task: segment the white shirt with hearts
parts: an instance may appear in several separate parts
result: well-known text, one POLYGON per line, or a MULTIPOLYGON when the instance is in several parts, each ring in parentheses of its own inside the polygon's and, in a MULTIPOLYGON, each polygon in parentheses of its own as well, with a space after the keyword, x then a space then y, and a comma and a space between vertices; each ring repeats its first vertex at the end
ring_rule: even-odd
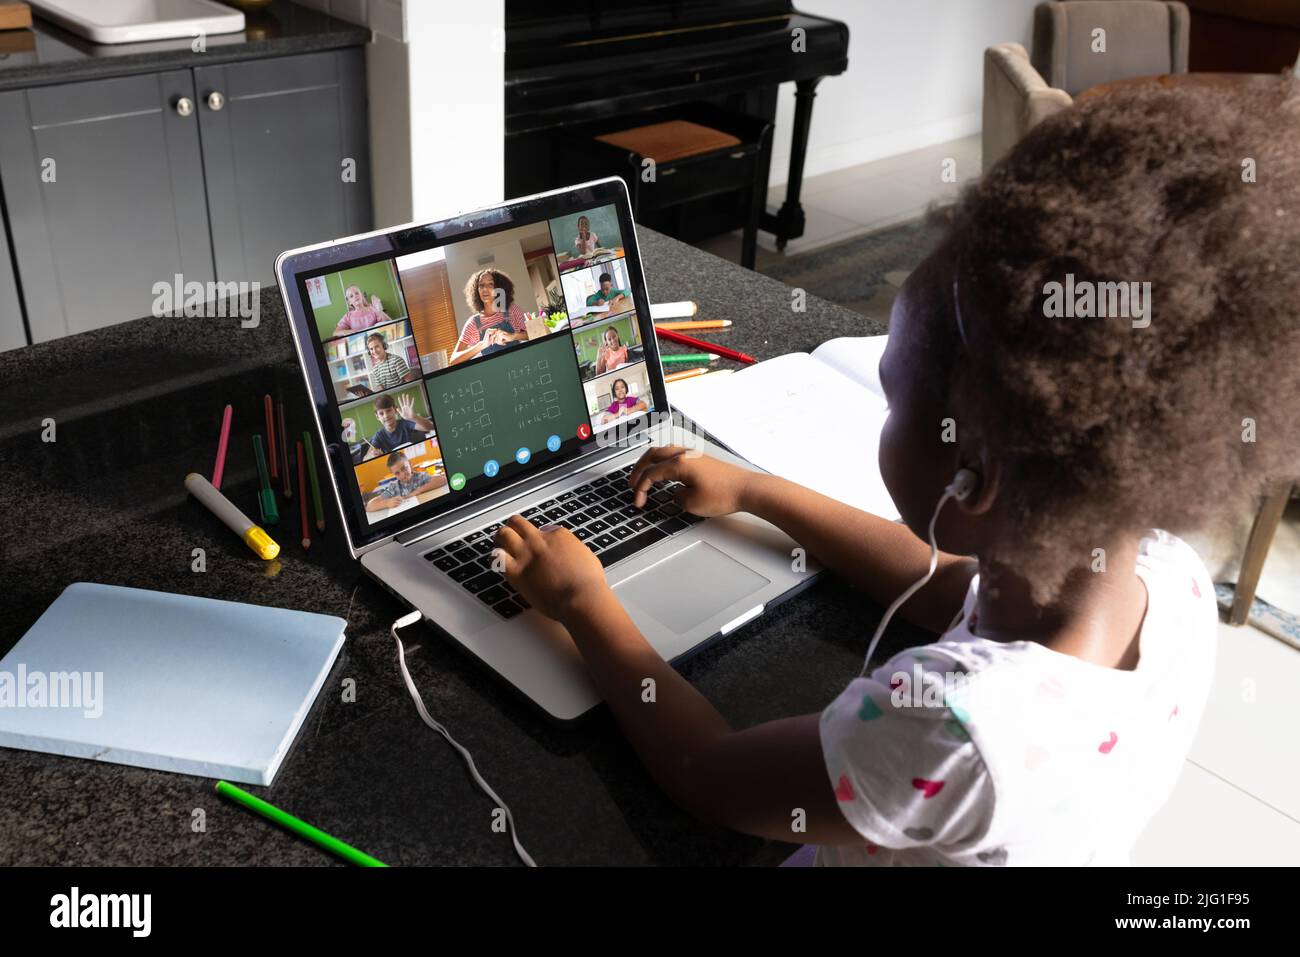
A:
POLYGON ((821 716, 821 741, 828 774, 843 816, 865 840, 862 845, 822 846, 817 857, 818 865, 1127 865, 1133 844, 1172 791, 1189 750, 1209 692, 1214 663, 1218 616, 1214 591, 1204 565, 1187 543, 1157 530, 1142 540, 1136 569, 1149 594, 1137 666, 1132 672, 1105 668, 1030 642, 1001 643, 979 637, 975 616, 978 576, 971 582, 960 622, 933 644, 902 651, 867 677, 855 679, 821 716))

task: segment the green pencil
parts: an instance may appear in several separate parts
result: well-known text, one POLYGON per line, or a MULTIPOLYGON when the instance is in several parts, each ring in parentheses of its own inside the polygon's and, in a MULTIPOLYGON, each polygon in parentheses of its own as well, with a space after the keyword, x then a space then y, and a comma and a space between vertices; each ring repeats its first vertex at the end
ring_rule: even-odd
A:
POLYGON ((322 500, 311 435, 309 431, 303 431, 304 450, 307 460, 308 470, 313 499, 316 526, 319 531, 324 531, 325 523, 322 500))
POLYGON ((216 792, 233 800, 254 812, 356 865, 367 867, 388 867, 384 863, 260 799, 236 786, 222 780, 216 783, 216 792))
POLYGON ((703 362, 711 362, 720 357, 718 355, 709 353, 681 353, 677 354, 660 354, 661 362, 665 364, 676 363, 703 362))
POLYGON ((271 487, 266 458, 263 448, 263 442, 261 434, 254 434, 252 438, 259 477, 260 486, 259 493, 259 506, 263 523, 273 525, 278 523, 278 511, 274 491, 271 487))

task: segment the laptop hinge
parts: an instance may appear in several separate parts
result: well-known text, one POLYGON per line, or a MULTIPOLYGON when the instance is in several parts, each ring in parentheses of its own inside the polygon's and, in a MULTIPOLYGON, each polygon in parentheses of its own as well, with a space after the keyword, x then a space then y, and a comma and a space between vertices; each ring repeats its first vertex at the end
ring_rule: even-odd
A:
POLYGON ((644 437, 638 436, 636 440, 609 450, 609 454, 598 458, 593 454, 589 461, 581 460, 566 464, 568 468, 558 467, 555 474, 545 473, 523 481, 520 485, 500 492, 484 500, 469 504, 458 510, 438 516, 394 536, 393 541, 404 546, 419 542, 446 529, 456 526, 521 498, 533 496, 541 489, 570 477, 577 472, 613 459, 632 449, 650 444, 651 438, 647 429, 644 437))

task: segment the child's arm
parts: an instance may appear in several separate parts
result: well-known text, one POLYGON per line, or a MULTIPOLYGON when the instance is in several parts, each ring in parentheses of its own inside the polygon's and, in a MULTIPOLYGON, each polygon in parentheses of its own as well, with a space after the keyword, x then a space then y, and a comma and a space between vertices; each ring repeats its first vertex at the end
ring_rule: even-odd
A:
POLYGON ((715 708, 661 658, 643 637, 608 586, 598 559, 566 529, 542 532, 517 515, 498 534, 505 574, 538 611, 565 624, 578 647, 593 679, 644 765, 668 796, 690 813, 716 824, 770 839, 827 844, 864 843, 864 839, 847 823, 838 808, 823 759, 817 714, 778 720, 739 732, 733 730, 715 708), (803 809, 807 831, 793 832, 796 809, 803 809))
MULTIPOLYGON (((687 486, 677 501, 694 514, 712 516, 747 511, 779 527, 827 567, 883 605, 887 605, 928 570, 930 548, 903 525, 867 513, 776 476, 754 472, 705 456, 687 457, 681 447, 654 448, 640 460, 629 477, 639 508, 652 482, 675 479, 687 486)), ((958 611, 977 567, 975 560, 940 552, 935 576, 899 610, 902 617, 927 630, 942 634, 958 611)))

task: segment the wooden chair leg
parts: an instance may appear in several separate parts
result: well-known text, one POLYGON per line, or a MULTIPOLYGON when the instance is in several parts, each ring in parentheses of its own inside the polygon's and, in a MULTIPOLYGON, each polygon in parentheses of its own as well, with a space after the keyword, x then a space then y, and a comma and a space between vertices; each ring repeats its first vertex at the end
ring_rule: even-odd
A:
POLYGON ((1243 557, 1233 600, 1228 619, 1230 625, 1241 625, 1247 621, 1266 557, 1291 494, 1292 483, 1286 481, 1265 499, 1253 523, 1243 557))

